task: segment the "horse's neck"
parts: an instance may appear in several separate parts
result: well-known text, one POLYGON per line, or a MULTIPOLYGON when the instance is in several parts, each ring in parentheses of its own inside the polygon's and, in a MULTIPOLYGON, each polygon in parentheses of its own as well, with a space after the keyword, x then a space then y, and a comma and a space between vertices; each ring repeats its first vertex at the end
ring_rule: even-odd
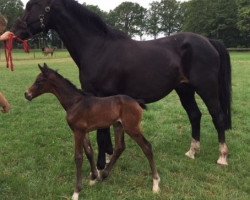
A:
POLYGON ((66 111, 72 107, 78 99, 83 97, 83 95, 76 89, 72 88, 72 87, 67 85, 67 84, 68 83, 64 84, 64 80, 60 80, 62 81, 56 81, 51 92, 52 93, 55 95, 63 107, 66 111))
MULTIPOLYGON (((99 43, 104 42, 103 41, 100 35, 96 32, 92 30, 80 23, 80 21, 73 19, 75 18, 69 15, 71 14, 66 14, 65 15, 63 11, 59 11, 61 12, 58 12, 56 16, 55 16, 53 29, 58 33, 64 44, 68 50, 71 56, 76 63, 80 69, 83 59, 88 52, 89 49, 95 45, 99 45, 96 43, 99 43)), ((64 12, 68 12, 70 11, 66 11, 64 12)))

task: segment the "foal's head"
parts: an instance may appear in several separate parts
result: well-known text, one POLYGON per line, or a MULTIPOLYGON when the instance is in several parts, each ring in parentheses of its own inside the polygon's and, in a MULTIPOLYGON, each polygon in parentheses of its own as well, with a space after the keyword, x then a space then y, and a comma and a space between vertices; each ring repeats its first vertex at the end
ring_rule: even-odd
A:
POLYGON ((53 70, 51 69, 44 63, 44 64, 43 68, 42 66, 38 64, 38 66, 41 71, 41 72, 37 77, 35 81, 31 87, 25 92, 25 98, 30 101, 34 98, 35 98, 45 93, 47 93, 52 92, 53 88, 53 81, 55 78, 55 74, 53 70))

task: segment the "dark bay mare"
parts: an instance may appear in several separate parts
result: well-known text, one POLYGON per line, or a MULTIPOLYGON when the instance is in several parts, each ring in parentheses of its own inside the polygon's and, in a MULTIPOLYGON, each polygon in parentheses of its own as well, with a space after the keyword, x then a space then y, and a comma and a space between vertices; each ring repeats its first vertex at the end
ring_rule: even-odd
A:
POLYGON ((66 119, 71 129, 74 133, 75 145, 75 160, 77 172, 76 173, 77 180, 74 194, 72 200, 78 200, 79 194, 82 188, 82 174, 83 148, 89 161, 91 168, 91 177, 90 185, 94 184, 96 179, 102 179, 107 177, 119 157, 125 149, 124 135, 124 131, 133 139, 134 139, 141 148, 148 160, 152 171, 153 181, 153 192, 159 192, 159 186, 160 178, 157 171, 154 159, 151 145, 145 138, 142 133, 140 125, 142 118, 143 110, 146 106, 142 103, 138 102, 130 97, 125 95, 118 95, 106 97, 98 97, 86 95, 80 90, 77 89, 72 83, 44 64, 43 68, 39 65, 41 72, 37 77, 34 83, 25 94, 26 99, 31 100, 45 93, 51 93, 55 95, 66 112, 66 119), (95 164, 92 146, 88 137, 88 133, 98 128, 105 128, 110 126, 114 124, 115 136, 115 148, 114 153, 110 161, 101 174, 99 174, 95 164))
MULTIPOLYGON (((148 41, 137 41, 133 40, 123 33, 110 27, 98 16, 74 0, 30 0, 27 4, 23 16, 17 22, 12 31, 19 37, 23 39, 30 38, 39 33, 53 28, 59 35, 79 69, 79 73, 81 85, 84 91, 100 97, 108 96, 118 94, 125 94, 136 99, 142 99, 147 103, 154 102, 164 97, 174 90, 176 91, 180 99, 181 103, 188 115, 192 129, 192 140, 190 150, 185 154, 194 159, 195 153, 199 151, 200 143, 200 127, 201 113, 197 105, 195 98, 195 92, 199 95, 206 105, 212 118, 215 127, 218 133, 218 138, 220 145, 220 156, 217 163, 223 165, 228 165, 227 160, 228 150, 225 139, 225 130, 231 129, 231 67, 229 54, 225 47, 218 41, 208 39, 200 35, 192 33, 180 33, 164 38, 148 41)), ((105 168, 105 152, 111 154, 113 152, 111 140, 109 134, 105 134, 110 129, 99 129, 97 135, 99 152, 97 165, 99 169, 105 168)))

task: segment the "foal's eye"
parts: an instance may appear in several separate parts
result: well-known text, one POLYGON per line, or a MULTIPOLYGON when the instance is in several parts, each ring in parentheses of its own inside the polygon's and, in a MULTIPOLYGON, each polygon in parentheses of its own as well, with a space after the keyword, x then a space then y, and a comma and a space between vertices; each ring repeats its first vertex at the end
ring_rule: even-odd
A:
POLYGON ((39 87, 41 87, 43 83, 43 81, 42 80, 38 80, 38 82, 37 80, 35 85, 39 87))

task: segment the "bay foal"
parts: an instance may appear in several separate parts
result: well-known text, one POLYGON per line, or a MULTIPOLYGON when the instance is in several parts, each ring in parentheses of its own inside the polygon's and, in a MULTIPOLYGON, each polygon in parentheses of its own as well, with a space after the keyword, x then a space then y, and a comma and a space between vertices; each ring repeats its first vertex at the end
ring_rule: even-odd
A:
POLYGON ((30 100, 45 93, 52 93, 57 97, 67 114, 67 122, 74 133, 75 143, 76 183, 75 191, 72 198, 77 200, 82 187, 82 172, 81 172, 83 156, 83 148, 91 167, 90 185, 94 183, 96 179, 103 179, 108 176, 113 166, 125 148, 124 137, 124 131, 133 139, 134 139, 141 148, 148 160, 152 171, 153 181, 153 192, 158 192, 160 179, 156 167, 151 146, 151 145, 144 137, 141 131, 140 124, 142 119, 143 109, 145 105, 136 101, 128 96, 123 95, 119 95, 102 98, 86 95, 84 95, 82 91, 77 89, 72 83, 44 64, 43 67, 39 65, 41 72, 37 77, 34 83, 25 94, 26 99, 30 100), (115 136, 115 150, 110 162, 102 172, 100 175, 98 172, 94 160, 92 147, 88 137, 88 132, 92 131, 98 128, 105 128, 110 126, 114 124, 115 136))

